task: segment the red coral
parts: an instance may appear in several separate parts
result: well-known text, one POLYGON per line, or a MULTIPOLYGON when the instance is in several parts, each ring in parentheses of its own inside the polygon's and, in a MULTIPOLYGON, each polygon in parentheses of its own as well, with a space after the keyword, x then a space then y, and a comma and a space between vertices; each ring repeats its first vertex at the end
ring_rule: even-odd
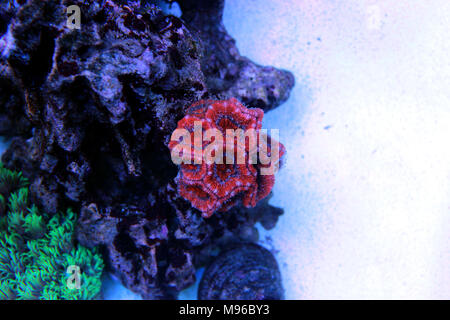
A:
MULTIPOLYGON (((204 217, 209 217, 216 211, 226 211, 240 201, 247 207, 254 207, 258 201, 266 197, 270 192, 275 182, 274 174, 262 174, 263 169, 274 165, 279 166, 282 162, 262 164, 260 157, 256 163, 252 163, 250 159, 252 150, 260 154, 263 150, 270 159, 274 140, 261 132, 262 121, 264 113, 260 108, 248 109, 235 99, 217 101, 213 100, 202 100, 191 105, 186 111, 185 117, 179 121, 177 129, 185 129, 188 133, 186 138, 181 139, 173 135, 169 145, 170 150, 183 160, 179 173, 176 179, 180 195, 191 202, 193 206, 201 211, 204 217), (204 155, 206 148, 211 142, 215 142, 216 137, 209 141, 197 141, 198 137, 194 134, 196 125, 201 124, 202 139, 208 129, 217 129, 223 136, 224 163, 209 162, 205 161, 204 155), (255 131, 254 135, 257 140, 257 148, 253 149, 249 139, 244 140, 244 143, 235 136, 228 142, 234 146, 234 161, 230 165, 226 159, 226 145, 227 129, 237 130, 241 129, 245 132, 255 131), (184 145, 190 151, 182 154, 174 148, 184 145), (245 158, 243 162, 236 161, 240 150, 245 158), (262 149, 263 141, 267 141, 267 147, 262 149), (196 141, 200 147, 196 150, 194 145, 196 141)), ((284 146, 279 142, 279 156, 276 160, 281 159, 285 152, 284 146)), ((215 149, 211 154, 215 156, 221 150, 215 149)), ((216 142, 220 145, 220 139, 216 142)))

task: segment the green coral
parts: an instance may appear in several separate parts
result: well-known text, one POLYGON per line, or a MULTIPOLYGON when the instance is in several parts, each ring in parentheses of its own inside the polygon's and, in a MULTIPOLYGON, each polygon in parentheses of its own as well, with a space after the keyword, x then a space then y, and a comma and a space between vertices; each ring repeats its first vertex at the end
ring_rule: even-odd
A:
POLYGON ((76 219, 74 212, 69 210, 64 214, 58 214, 51 217, 46 214, 41 214, 36 206, 30 203, 28 195, 28 182, 21 174, 7 169, 0 162, 0 300, 11 299, 44 299, 48 300, 63 299, 94 299, 99 296, 101 287, 101 276, 103 268, 103 261, 97 249, 89 249, 74 243, 73 236, 76 219))

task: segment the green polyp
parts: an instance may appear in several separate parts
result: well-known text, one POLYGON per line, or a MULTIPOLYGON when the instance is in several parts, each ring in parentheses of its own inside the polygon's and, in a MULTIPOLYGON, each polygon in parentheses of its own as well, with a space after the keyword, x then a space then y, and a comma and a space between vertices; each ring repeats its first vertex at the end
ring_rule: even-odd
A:
POLYGON ((81 246, 74 241, 74 229, 77 217, 75 213, 69 208, 66 212, 50 216, 40 211, 37 206, 30 202, 28 192, 28 182, 20 173, 9 170, 0 163, 0 300, 29 300, 33 299, 54 300, 62 299, 69 300, 86 300, 99 298, 101 288, 101 277, 104 265, 97 248, 91 249, 81 246), (77 276, 79 286, 69 286, 77 276), (68 273, 69 268, 75 268, 79 273, 68 273))

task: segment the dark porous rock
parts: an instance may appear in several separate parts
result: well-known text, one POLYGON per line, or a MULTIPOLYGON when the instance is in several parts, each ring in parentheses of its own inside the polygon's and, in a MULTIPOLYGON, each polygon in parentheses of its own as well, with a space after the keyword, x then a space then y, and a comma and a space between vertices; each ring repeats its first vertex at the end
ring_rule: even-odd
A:
MULTIPOLYGON (((95 202, 82 207, 77 229, 78 239, 81 244, 89 247, 103 244, 108 266, 113 273, 117 275, 126 287, 141 294, 146 299, 167 299, 176 297, 176 290, 172 294, 168 283, 161 283, 160 274, 165 264, 173 262, 159 256, 165 256, 167 251, 168 232, 166 219, 160 216, 148 217, 145 212, 136 207, 117 205, 114 209, 100 210, 95 202)), ((191 285, 195 279, 186 284, 182 285, 191 285)), ((180 267, 183 263, 179 263, 175 266, 180 267)), ((196 270, 191 265, 190 270, 196 270)), ((180 278, 186 276, 183 274, 180 278)))
POLYGON ((266 249, 258 245, 249 243, 244 243, 227 250, 219 255, 210 265, 205 271, 201 280, 198 291, 198 300, 281 300, 284 296, 280 272, 276 261, 273 255, 266 249))
POLYGON ((221 20, 224 1, 180 1, 181 18, 166 14, 150 1, 94 0, 38 0, 16 1, 0 0, 0 134, 12 137, 12 142, 2 157, 5 167, 22 171, 31 182, 31 198, 50 214, 70 207, 80 213, 77 229, 78 242, 86 246, 102 246, 107 266, 127 287, 148 299, 176 298, 178 292, 194 284, 196 268, 208 264, 215 253, 238 241, 257 242, 258 234, 255 224, 259 221, 266 228, 273 228, 282 210, 269 205, 267 199, 251 210, 240 206, 206 219, 188 202, 179 196, 173 181, 179 169, 172 162, 167 144, 186 108, 195 101, 217 97, 235 97, 250 106, 271 110, 286 100, 294 83, 293 75, 286 71, 257 65, 240 55, 234 41, 226 32, 221 20), (67 27, 67 8, 71 4, 81 8, 81 30, 67 27))
POLYGON ((204 44, 204 53, 202 63, 202 69, 205 73, 208 90, 213 93, 219 93, 223 97, 235 97, 249 107, 256 107, 268 111, 278 106, 288 99, 290 91, 295 83, 294 76, 290 72, 266 66, 260 66, 240 55, 234 39, 227 33, 222 21, 224 0, 183 0, 179 2, 182 12, 182 18, 190 29, 197 31, 204 44))
MULTIPOLYGON (((113 1, 71 1, 80 7, 83 14, 82 29, 73 31, 66 26, 64 7, 60 1, 28 1, 18 9, 15 17, 11 19, 10 29, 15 38, 15 45, 8 54, 8 65, 23 93, 26 114, 35 127, 33 138, 40 146, 39 153, 29 161, 40 162, 46 157, 57 158, 58 164, 51 174, 43 170, 39 173, 44 181, 49 175, 58 185, 57 206, 44 206, 48 212, 56 212, 67 201, 79 203, 109 196, 119 197, 130 191, 122 185, 144 177, 156 185, 167 183, 171 175, 169 170, 172 166, 166 144, 179 119, 183 114, 183 107, 205 96, 206 87, 195 39, 179 18, 167 16, 160 10, 152 6, 145 11, 132 7, 117 4, 113 1), (154 171, 169 173, 162 177, 154 171)), ((8 81, 3 76, 0 81, 8 81)))
POLYGON ((0 135, 10 137, 19 135, 26 136, 31 136, 31 126, 30 122, 25 115, 23 108, 24 106, 24 101, 20 90, 14 80, 14 78, 6 74, 9 68, 4 65, 3 66, 0 61, 0 73, 4 71, 4 77, 0 76, 0 135))
POLYGON ((14 38, 10 27, 10 22, 14 14, 14 8, 9 6, 2 5, 2 1, 0 1, 0 135, 10 137, 18 135, 24 135, 31 136, 31 126, 30 122, 26 116, 24 108, 25 104, 24 97, 19 85, 18 81, 14 76, 13 71, 9 66, 7 59, 8 54, 14 47, 14 38))

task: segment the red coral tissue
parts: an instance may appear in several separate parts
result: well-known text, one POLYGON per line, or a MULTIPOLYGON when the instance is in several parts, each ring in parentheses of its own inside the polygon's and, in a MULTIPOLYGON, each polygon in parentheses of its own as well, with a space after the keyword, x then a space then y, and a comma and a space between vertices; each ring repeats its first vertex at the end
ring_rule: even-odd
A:
POLYGON ((176 155, 180 160, 180 170, 176 179, 179 194, 191 203, 193 207, 199 209, 204 217, 209 217, 216 211, 226 211, 241 201, 245 207, 254 207, 258 201, 268 196, 275 182, 274 174, 281 164, 281 159, 285 153, 285 149, 283 145, 270 137, 261 129, 264 112, 257 108, 248 109, 237 100, 232 98, 227 100, 203 100, 195 103, 186 110, 185 117, 178 122, 178 126, 171 138, 169 145, 173 160, 176 155), (276 158, 273 150, 279 150, 276 158), (272 167, 272 171, 267 170, 272 167))

